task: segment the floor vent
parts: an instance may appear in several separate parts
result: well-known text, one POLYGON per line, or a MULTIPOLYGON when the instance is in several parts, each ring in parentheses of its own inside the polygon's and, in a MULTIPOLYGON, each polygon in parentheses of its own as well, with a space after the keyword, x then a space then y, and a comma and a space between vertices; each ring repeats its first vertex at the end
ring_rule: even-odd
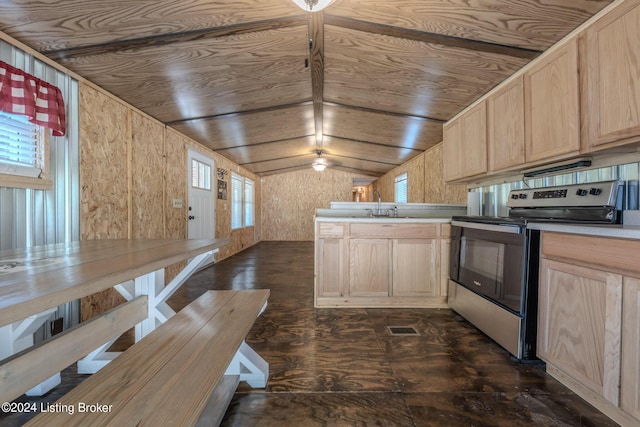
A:
POLYGON ((387 326, 386 328, 390 335, 395 336, 401 336, 412 335, 414 336, 419 335, 418 331, 413 327, 409 326, 387 326))

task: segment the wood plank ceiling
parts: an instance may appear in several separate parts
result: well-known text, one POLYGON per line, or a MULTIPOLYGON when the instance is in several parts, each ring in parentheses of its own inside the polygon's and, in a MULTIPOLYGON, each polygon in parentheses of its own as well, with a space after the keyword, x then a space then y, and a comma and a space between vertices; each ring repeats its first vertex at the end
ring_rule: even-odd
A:
POLYGON ((310 167, 320 149, 333 168, 373 177, 379 176, 442 141, 442 124, 611 2, 611 0, 338 0, 322 12, 306 14, 289 0, 80 0, 32 1, 8 0, 0 2, 0 30, 67 67, 145 112, 261 176, 310 167))

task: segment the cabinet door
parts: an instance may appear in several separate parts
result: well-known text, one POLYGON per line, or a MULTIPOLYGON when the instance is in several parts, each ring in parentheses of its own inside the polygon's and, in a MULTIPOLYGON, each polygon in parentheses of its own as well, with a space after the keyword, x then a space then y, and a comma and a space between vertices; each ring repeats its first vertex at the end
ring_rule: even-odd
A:
POLYGON ((640 31, 640 1, 628 1, 587 29, 581 42, 583 61, 583 82, 582 103, 584 120, 583 137, 586 141, 586 150, 590 151, 596 149, 625 144, 630 139, 640 135, 640 80, 638 74, 640 58, 640 44, 638 38, 640 31))
POLYGON ((439 296, 439 280, 438 239, 394 239, 392 252, 393 260, 393 271, 392 296, 439 296))
POLYGON ((522 75, 490 96, 487 100, 488 142, 488 165, 489 171, 498 171, 522 165, 525 161, 525 138, 524 115, 524 86, 522 75))
POLYGON ((580 148, 580 129, 578 77, 578 57, 576 40, 572 40, 566 45, 551 54, 525 74, 524 78, 525 90, 525 124, 526 146, 526 161, 550 160, 578 153, 580 148))
POLYGON ((621 405, 622 409, 640 421, 640 389, 638 385, 640 380, 640 279, 625 277, 624 282, 623 309, 622 351, 621 386, 621 405))
POLYGON ((443 152, 445 181, 452 181, 476 176, 487 172, 487 156, 486 135, 487 131, 486 118, 486 102, 484 101, 469 110, 452 122, 446 124, 443 130, 444 146, 443 152))
POLYGON ((463 177, 471 177, 486 173, 487 169, 487 141, 486 137, 487 133, 486 104, 485 100, 468 111, 462 116, 461 141, 460 145, 462 158, 462 173, 463 177))
POLYGON ((443 129, 443 172, 444 180, 447 182, 456 180, 462 177, 462 165, 461 132, 461 121, 458 119, 445 125, 443 129))
POLYGON ((622 276, 620 275, 545 259, 543 259, 540 267, 538 337, 538 355, 542 360, 555 366, 615 405, 619 403, 621 317, 622 293, 622 276))
POLYGON ((390 288, 390 268, 391 264, 390 255, 390 239, 350 239, 349 244, 350 248, 349 261, 350 266, 349 279, 349 296, 389 296, 390 288))
POLYGON ((343 296, 344 288, 344 277, 345 271, 344 266, 345 262, 344 239, 318 239, 316 246, 316 295, 320 297, 338 297, 343 296))

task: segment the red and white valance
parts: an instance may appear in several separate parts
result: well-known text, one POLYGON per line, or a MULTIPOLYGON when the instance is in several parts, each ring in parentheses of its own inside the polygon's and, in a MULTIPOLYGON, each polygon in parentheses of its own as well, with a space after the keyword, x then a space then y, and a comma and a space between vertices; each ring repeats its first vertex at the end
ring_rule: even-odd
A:
POLYGON ((54 136, 63 136, 66 131, 66 117, 63 97, 59 88, 29 74, 0 60, 0 111, 27 116, 32 123, 51 129, 54 136))

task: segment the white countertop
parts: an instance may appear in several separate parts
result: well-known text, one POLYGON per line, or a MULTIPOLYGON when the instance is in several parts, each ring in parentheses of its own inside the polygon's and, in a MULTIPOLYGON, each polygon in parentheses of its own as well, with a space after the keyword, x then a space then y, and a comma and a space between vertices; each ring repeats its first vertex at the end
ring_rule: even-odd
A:
POLYGON ((417 218, 412 218, 400 217, 396 218, 390 217, 379 218, 365 217, 338 217, 325 216, 321 217, 316 217, 315 222, 339 222, 362 223, 382 223, 380 224, 389 223, 451 223, 451 217, 417 218))
POLYGON ((531 222, 526 226, 530 229, 545 231, 560 232, 564 233, 581 234, 595 236, 634 239, 640 239, 640 226, 610 225, 585 225, 554 223, 541 223, 531 222))

